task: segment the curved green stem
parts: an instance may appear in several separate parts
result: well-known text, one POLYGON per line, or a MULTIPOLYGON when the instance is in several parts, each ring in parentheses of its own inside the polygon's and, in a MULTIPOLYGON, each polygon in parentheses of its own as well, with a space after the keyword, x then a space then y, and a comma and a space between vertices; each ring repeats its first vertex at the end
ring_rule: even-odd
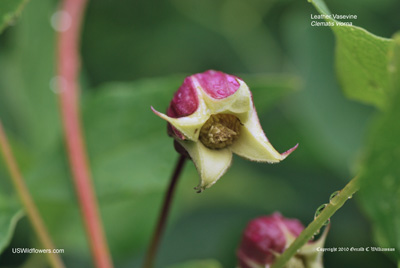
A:
POLYGON ((352 197, 352 195, 358 191, 360 187, 360 177, 356 176, 341 190, 339 194, 334 197, 330 202, 323 210, 317 218, 309 224, 290 246, 285 251, 284 253, 277 258, 275 262, 270 268, 280 268, 284 266, 286 262, 292 258, 300 248, 310 240, 316 232, 322 228, 327 220, 340 208, 343 206, 346 201, 352 197))
POLYGON ((178 180, 183 169, 186 157, 181 154, 177 163, 169 184, 163 203, 163 204, 158 221, 157 225, 152 238, 151 243, 147 251, 144 263, 143 268, 151 268, 154 266, 154 262, 158 246, 166 223, 171 205, 172 199, 174 195, 174 192, 176 188, 176 184, 178 180))

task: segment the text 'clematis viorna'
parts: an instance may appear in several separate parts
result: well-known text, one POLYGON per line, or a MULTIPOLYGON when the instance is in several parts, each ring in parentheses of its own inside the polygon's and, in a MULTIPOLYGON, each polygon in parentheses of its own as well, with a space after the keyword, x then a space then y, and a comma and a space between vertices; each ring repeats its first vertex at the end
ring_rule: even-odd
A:
POLYGON ((272 163, 278 162, 286 158, 297 146, 281 154, 275 150, 265 135, 260 125, 249 88, 240 78, 214 70, 209 70, 203 73, 195 74, 186 78, 181 86, 175 94, 165 115, 152 108, 155 113, 168 122, 168 133, 187 151, 194 163, 201 177, 201 182, 196 189, 200 192, 211 186, 226 172, 232 160, 232 152, 249 160, 272 163))

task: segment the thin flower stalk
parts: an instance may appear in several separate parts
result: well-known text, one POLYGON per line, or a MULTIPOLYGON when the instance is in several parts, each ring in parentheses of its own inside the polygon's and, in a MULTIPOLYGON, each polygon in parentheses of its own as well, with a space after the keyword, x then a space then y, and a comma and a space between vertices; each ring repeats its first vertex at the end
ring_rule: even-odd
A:
POLYGON ((158 247, 164 230, 166 225, 173 198, 177 183, 183 169, 184 165, 186 161, 186 157, 183 155, 181 155, 177 163, 169 184, 163 203, 159 218, 149 247, 146 253, 143 268, 153 268, 158 247))

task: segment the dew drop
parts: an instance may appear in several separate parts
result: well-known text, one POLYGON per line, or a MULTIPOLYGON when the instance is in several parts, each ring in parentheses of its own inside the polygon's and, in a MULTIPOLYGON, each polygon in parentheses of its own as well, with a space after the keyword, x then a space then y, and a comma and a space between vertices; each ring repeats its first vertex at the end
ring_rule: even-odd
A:
POLYGON ((340 193, 340 191, 336 191, 331 194, 329 199, 330 203, 334 204, 332 203, 334 202, 332 202, 335 197, 340 193))
MULTIPOLYGON (((322 205, 318 207, 316 211, 314 216, 314 220, 318 217, 325 208, 328 205, 326 204, 322 204, 322 205)), ((323 224, 326 225, 330 223, 330 219, 329 219, 323 224)))
POLYGON ((322 204, 322 205, 318 207, 316 211, 314 216, 314 220, 320 215, 323 210, 327 205, 328 204, 322 204))

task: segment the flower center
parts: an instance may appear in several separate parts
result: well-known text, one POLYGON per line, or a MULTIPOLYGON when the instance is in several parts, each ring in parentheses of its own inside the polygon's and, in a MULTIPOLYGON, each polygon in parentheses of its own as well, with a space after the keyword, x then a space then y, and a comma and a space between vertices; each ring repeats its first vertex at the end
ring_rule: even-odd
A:
POLYGON ((200 141, 207 147, 211 149, 222 149, 230 145, 237 139, 239 135, 239 131, 241 124, 239 120, 236 116, 228 114, 217 114, 209 116, 210 117, 201 128, 199 136, 200 141))

